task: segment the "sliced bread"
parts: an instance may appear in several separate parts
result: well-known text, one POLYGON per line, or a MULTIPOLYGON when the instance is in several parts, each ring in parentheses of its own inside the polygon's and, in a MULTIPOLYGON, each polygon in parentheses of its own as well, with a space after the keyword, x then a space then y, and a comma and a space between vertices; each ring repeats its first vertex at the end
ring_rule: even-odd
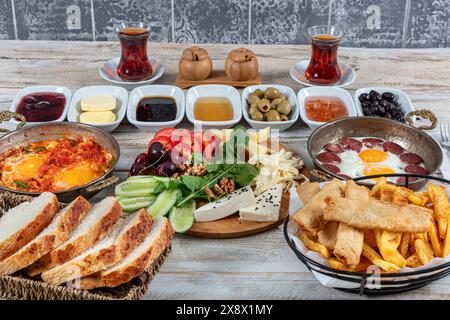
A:
POLYGON ((137 213, 121 220, 113 232, 100 242, 78 256, 61 265, 42 273, 42 280, 56 285, 89 275, 106 268, 118 262, 135 249, 139 244, 143 242, 152 227, 152 220, 146 210, 142 209, 137 213))
POLYGON ((121 206, 114 197, 108 197, 93 206, 81 223, 74 231, 68 240, 60 246, 45 255, 27 268, 27 274, 31 276, 35 276, 56 266, 62 264, 84 252, 109 234, 119 220, 122 212, 121 206))
POLYGON ((30 265, 41 257, 65 242, 69 237, 71 232, 77 227, 88 211, 91 206, 87 200, 80 196, 73 201, 66 207, 57 213, 48 227, 43 230, 38 236, 14 254, 0 262, 0 275, 6 275, 11 274, 30 265))
POLYGON ((102 287, 114 287, 127 282, 143 273, 151 264, 171 243, 174 231, 167 218, 163 217, 154 218, 152 229, 143 242, 132 252, 126 257, 116 264, 91 276, 80 278, 80 289, 92 289, 102 287))
POLYGON ((30 202, 26 202, 10 210, 0 218, 0 260, 4 259, 16 252, 37 236, 44 229, 49 225, 58 210, 58 203, 57 198, 53 193, 45 192, 30 202))

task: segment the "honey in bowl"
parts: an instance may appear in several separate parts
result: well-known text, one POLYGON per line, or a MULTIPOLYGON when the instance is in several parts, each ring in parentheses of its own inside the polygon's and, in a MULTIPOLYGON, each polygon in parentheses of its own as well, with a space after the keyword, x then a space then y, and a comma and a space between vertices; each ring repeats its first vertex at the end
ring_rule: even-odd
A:
POLYGON ((306 99, 305 104, 305 109, 307 118, 313 121, 323 122, 327 122, 331 121, 348 116, 348 112, 344 102, 340 99, 336 97, 311 97, 306 99))
POLYGON ((233 107, 231 102, 228 98, 222 97, 205 97, 203 98, 198 98, 194 106, 194 115, 196 120, 205 121, 229 121, 233 119, 234 115, 233 107))

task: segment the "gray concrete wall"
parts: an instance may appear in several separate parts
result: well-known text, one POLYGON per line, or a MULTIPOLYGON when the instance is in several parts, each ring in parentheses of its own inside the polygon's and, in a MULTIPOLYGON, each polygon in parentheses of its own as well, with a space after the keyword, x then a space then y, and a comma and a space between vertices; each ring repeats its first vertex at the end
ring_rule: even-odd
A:
POLYGON ((112 27, 118 22, 129 20, 139 20, 148 22, 152 27, 151 41, 164 42, 199 43, 244 43, 279 44, 307 44, 306 28, 310 26, 320 24, 333 24, 345 27, 346 33, 344 45, 356 47, 388 47, 401 48, 446 47, 450 46, 449 40, 450 0, 255 0, 0 0, 0 39, 41 40, 82 40, 91 41, 116 40, 112 27))

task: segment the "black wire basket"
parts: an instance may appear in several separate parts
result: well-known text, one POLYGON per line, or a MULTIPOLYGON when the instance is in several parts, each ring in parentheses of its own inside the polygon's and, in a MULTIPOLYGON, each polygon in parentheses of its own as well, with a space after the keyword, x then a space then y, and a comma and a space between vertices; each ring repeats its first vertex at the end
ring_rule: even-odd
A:
MULTIPOLYGON (((355 284, 355 288, 342 288, 336 287, 334 288, 345 292, 368 296, 394 294, 409 291, 423 287, 450 274, 450 262, 446 262, 429 268, 415 271, 398 273, 377 273, 357 272, 337 270, 322 264, 306 256, 298 250, 294 242, 290 239, 288 231, 288 225, 290 218, 288 217, 284 224, 284 235, 287 242, 296 255, 306 266, 310 271, 336 279, 355 284)), ((419 179, 434 180, 445 186, 450 185, 450 181, 439 177, 409 174, 391 174, 387 175, 377 175, 357 178, 353 179, 356 183, 375 178, 384 177, 405 177, 403 186, 407 187, 412 179, 419 179)))

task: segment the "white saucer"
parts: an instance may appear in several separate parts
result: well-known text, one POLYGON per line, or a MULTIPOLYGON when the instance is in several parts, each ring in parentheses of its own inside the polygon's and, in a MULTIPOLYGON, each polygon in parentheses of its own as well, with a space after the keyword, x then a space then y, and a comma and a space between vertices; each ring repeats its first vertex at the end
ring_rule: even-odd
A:
POLYGON ((341 70, 341 77, 339 81, 333 84, 327 85, 323 85, 311 82, 305 77, 305 72, 309 64, 309 59, 307 60, 303 60, 293 65, 290 70, 290 74, 293 80, 305 86, 324 86, 343 87, 347 86, 354 82, 356 78, 356 72, 349 66, 343 63, 338 63, 341 70))
POLYGON ((153 69, 153 74, 151 78, 146 80, 138 81, 125 81, 119 77, 117 71, 117 67, 120 61, 120 57, 116 57, 111 59, 103 64, 99 71, 100 76, 105 80, 128 89, 132 89, 139 86, 151 84, 161 77, 164 73, 164 67, 154 56, 149 56, 150 63, 153 69))

